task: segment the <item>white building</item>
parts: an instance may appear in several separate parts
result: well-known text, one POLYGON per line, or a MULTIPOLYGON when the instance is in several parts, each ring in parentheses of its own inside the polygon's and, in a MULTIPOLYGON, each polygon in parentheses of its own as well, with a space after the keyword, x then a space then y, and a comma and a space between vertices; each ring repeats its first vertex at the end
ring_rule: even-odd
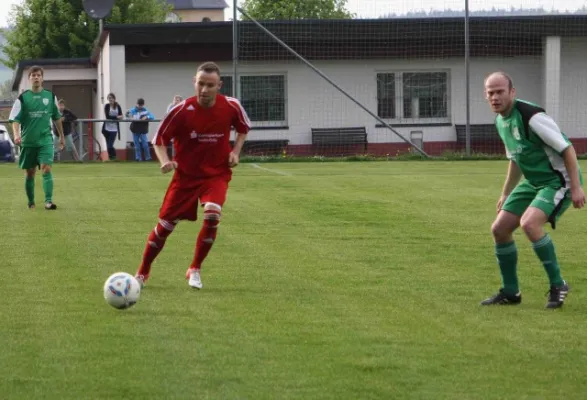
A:
MULTIPOLYGON (((381 119, 375 118, 340 92, 317 73, 296 58, 252 23, 239 23, 239 56, 236 68, 239 79, 237 93, 255 126, 249 136, 249 141, 288 139, 287 154, 313 154, 317 151, 312 144, 312 128, 365 127, 369 153, 392 154, 409 147, 396 133, 423 142, 424 151, 433 154, 464 147, 464 142, 456 127, 466 124, 464 40, 463 18, 430 18, 329 21, 282 21, 265 23, 268 29, 298 52, 366 108, 381 119), (394 131, 381 124, 381 120, 391 125, 394 131)), ((232 22, 210 22, 146 25, 124 25, 106 26, 91 60, 28 60, 19 64, 13 87, 21 90, 27 86, 26 69, 35 63, 46 67, 46 79, 58 96, 74 99, 79 114, 103 118, 102 108, 108 92, 114 92, 125 109, 131 108, 139 97, 144 98, 148 109, 161 119, 174 94, 193 95, 192 78, 198 63, 216 60, 223 71, 224 93, 234 95, 232 22), (76 90, 85 100, 79 102, 76 90)), ((587 15, 586 16, 478 17, 470 19, 470 120, 472 132, 484 131, 485 139, 472 138, 472 148, 486 151, 503 151, 491 127, 494 117, 483 97, 483 79, 490 71, 503 70, 512 76, 520 98, 541 104, 559 123, 581 153, 587 152, 587 15)), ((133 140, 124 128, 122 140, 115 144, 125 158, 127 143, 133 140)), ((93 129, 99 133, 101 124, 93 129)))
POLYGON ((173 6, 173 11, 167 16, 167 22, 200 22, 223 21, 225 20, 224 11, 228 6, 224 0, 167 0, 168 3, 173 6))

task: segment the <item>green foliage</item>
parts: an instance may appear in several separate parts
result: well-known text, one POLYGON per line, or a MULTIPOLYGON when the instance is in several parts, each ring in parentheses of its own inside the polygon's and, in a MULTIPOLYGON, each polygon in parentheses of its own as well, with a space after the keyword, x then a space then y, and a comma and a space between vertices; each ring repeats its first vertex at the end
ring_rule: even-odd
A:
POLYGON ((7 80, 1 83, 0 84, 0 100, 15 100, 17 97, 17 92, 13 92, 11 86, 12 82, 11 80, 7 80))
MULTIPOLYGON (((12 29, 2 31, 6 38, 6 44, 1 47, 6 57, 0 62, 13 69, 19 61, 24 59, 47 58, 66 58, 89 57, 98 34, 99 24, 85 13, 82 0, 24 0, 21 4, 13 5, 10 13, 9 22, 12 29)), ((109 17, 105 19, 105 23, 150 23, 163 22, 170 8, 165 0, 117 0, 109 17)))
MULTIPOLYGON (((347 0, 300 0, 296 1, 286 0, 244 0, 243 9, 253 18, 257 20, 279 20, 302 19, 349 19, 355 16, 346 9, 347 0)), ((244 20, 248 18, 243 16, 244 20)))

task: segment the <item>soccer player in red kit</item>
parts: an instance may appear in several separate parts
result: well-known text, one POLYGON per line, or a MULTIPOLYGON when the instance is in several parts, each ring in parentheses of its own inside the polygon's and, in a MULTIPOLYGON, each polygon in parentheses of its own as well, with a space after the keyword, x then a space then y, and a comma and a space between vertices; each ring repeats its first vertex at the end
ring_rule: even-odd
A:
POLYGON ((163 120, 152 142, 155 151, 161 164, 162 173, 174 172, 159 212, 159 222, 149 236, 145 247, 142 262, 135 276, 143 286, 149 277, 152 263, 163 248, 167 238, 181 220, 196 221, 198 206, 203 207, 203 225, 197 239, 194 258, 186 274, 189 286, 199 289, 203 287, 200 275, 201 266, 212 246, 216 237, 222 209, 232 175, 232 170, 239 162, 239 155, 250 127, 250 122, 244 109, 237 99, 218 94, 221 84, 219 67, 214 63, 208 62, 199 66, 194 82, 196 95, 176 105, 163 120), (175 152, 174 160, 168 160, 167 147, 172 140, 175 152), (229 139, 232 127, 236 129, 237 137, 232 150, 229 139))

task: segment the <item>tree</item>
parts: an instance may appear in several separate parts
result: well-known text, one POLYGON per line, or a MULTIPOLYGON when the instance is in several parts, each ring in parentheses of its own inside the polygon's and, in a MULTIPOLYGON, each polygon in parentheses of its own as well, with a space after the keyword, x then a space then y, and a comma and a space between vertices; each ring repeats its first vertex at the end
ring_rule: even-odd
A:
MULTIPOLYGON (((13 69, 19 61, 24 59, 45 58, 67 58, 88 57, 93 49, 99 30, 98 21, 92 19, 85 13, 82 0, 24 0, 21 4, 13 5, 9 17, 10 30, 2 30, 7 42, 1 47, 6 57, 0 62, 13 69)), ((116 0, 115 4, 109 17, 105 19, 104 23, 155 23, 164 21, 171 7, 165 0, 116 0)))
POLYGON ((1 83, 0 84, 0 100, 9 100, 14 101, 17 97, 17 92, 13 91, 11 86, 12 84, 12 80, 7 80, 1 83))
POLYGON ((353 18, 354 14, 350 13, 346 8, 347 0, 248 0, 244 0, 243 9, 253 18, 257 20, 279 20, 302 19, 346 19, 353 18))

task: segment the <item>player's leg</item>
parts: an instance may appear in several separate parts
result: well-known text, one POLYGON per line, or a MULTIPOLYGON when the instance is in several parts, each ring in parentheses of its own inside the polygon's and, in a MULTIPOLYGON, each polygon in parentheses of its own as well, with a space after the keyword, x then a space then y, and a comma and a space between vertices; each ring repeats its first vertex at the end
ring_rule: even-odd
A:
POLYGON ((31 210, 35 208, 35 178, 36 172, 38 156, 38 148, 22 147, 19 158, 19 167, 25 171, 25 191, 27 196, 28 202, 28 206, 31 210))
POLYGON ((54 187, 52 170, 53 160, 53 145, 47 145, 39 148, 38 162, 41 168, 43 183, 43 188, 45 195, 45 209, 50 210, 54 210, 58 208, 53 202, 53 191, 54 187))
POLYGON ((546 307, 549 308, 557 308, 563 305, 569 291, 569 286, 562 277, 554 245, 549 234, 545 232, 544 225, 549 221, 554 229, 556 222, 571 204, 571 200, 567 188, 555 188, 547 187, 540 190, 528 209, 521 218, 521 225, 526 235, 531 242, 535 253, 542 263, 548 277, 550 286, 549 296, 546 307))
POLYGON ((519 227, 520 223, 521 217, 536 195, 536 189, 524 181, 515 188, 505 201, 496 219, 492 225, 491 229, 494 240, 495 250, 495 254, 499 267, 502 278, 502 286, 496 294, 482 301, 481 305, 492 305, 497 304, 504 305, 519 304, 521 301, 521 297, 517 272, 518 256, 518 252, 516 244, 513 238, 513 232, 519 227))
POLYGON ((25 169, 25 189, 27 196, 28 202, 28 206, 31 210, 35 208, 35 182, 36 168, 25 169))
POLYGON ((167 239, 173 231, 180 220, 184 219, 191 220, 196 220, 197 212, 198 199, 193 190, 182 190, 177 188, 176 184, 172 181, 165 195, 159 214, 159 221, 149 235, 144 249, 142 261, 136 274, 137 278, 142 285, 146 282, 150 274, 152 264, 163 249, 167 239))
POLYGON ((177 220, 171 220, 159 219, 158 223, 149 235, 145 246, 141 263, 137 271, 135 276, 141 285, 142 287, 150 276, 151 267, 156 258, 163 249, 168 236, 172 233, 179 221, 177 220))
POLYGON ((211 180, 204 186, 200 200, 204 209, 203 223, 196 242, 196 247, 193 260, 186 274, 189 286, 199 289, 203 287, 200 274, 202 264, 208 255, 216 239, 219 225, 221 217, 222 207, 226 199, 226 195, 228 188, 228 180, 222 178, 211 180))

